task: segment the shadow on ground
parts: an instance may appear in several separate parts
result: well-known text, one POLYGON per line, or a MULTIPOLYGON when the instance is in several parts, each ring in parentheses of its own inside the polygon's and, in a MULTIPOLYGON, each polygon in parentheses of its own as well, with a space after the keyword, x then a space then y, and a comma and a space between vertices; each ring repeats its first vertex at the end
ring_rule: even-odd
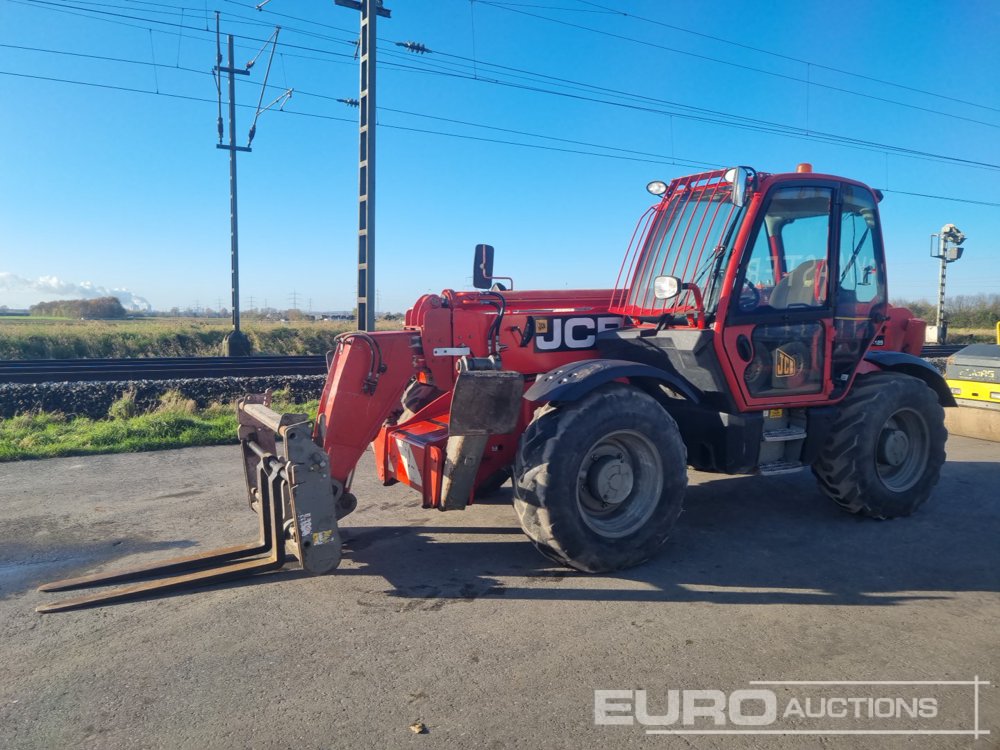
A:
MULTIPOLYGON (((782 478, 732 477, 705 480, 688 488, 684 511, 670 539, 657 557, 639 567, 613 575, 592 576, 561 567, 545 559, 522 534, 512 510, 507 525, 475 526, 475 506, 457 516, 469 526, 451 525, 457 514, 448 514, 449 525, 435 525, 436 511, 425 511, 426 525, 418 521, 401 525, 351 527, 349 516, 345 524, 345 563, 331 576, 374 579, 372 593, 398 601, 398 611, 437 609, 448 601, 496 598, 536 600, 706 602, 725 604, 899 605, 908 601, 949 598, 949 592, 1000 592, 1000 547, 995 539, 1000 523, 1000 505, 991 496, 1000 482, 1000 463, 948 463, 940 485, 927 505, 910 518, 879 522, 846 514, 822 496, 809 473, 782 478)), ((192 541, 162 542, 127 539, 51 549, 19 557, 15 548, 0 555, 0 598, 107 560, 147 551, 194 546, 192 541)), ((293 567, 282 572, 218 585, 222 587, 256 586, 307 577, 293 567)), ((491 503, 510 503, 511 489, 504 488, 491 503)), ((371 598, 357 600, 360 606, 372 605, 371 598)), ((412 507, 399 505, 400 516, 412 507)))
POLYGON ((672 536, 660 554, 643 566, 611 576, 592 576, 559 567, 542 557, 520 533, 512 514, 510 527, 394 526, 350 530, 344 555, 361 566, 338 574, 383 577, 390 585, 389 596, 421 599, 499 597, 542 600, 695 601, 723 604, 787 604, 892 605, 914 600, 949 598, 949 592, 1000 591, 1000 547, 995 538, 1000 525, 1000 505, 989 496, 1000 483, 1000 466, 993 463, 950 464, 932 499, 912 517, 880 522, 846 514, 820 494, 810 474, 783 478, 731 477, 709 480, 689 488, 683 513, 672 536), (510 586, 511 577, 524 581, 524 585, 510 586), (503 535, 502 541, 477 537, 503 535))

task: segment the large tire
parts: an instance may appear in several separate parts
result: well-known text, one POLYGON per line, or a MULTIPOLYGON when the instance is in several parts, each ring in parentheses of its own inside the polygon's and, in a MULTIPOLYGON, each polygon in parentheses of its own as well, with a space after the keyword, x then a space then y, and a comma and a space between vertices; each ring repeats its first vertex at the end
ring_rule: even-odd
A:
POLYGON ((885 519, 909 515, 925 502, 938 481, 945 458, 946 431, 943 410, 934 391, 919 379, 899 373, 885 372, 859 376, 851 392, 839 405, 839 412, 824 446, 812 468, 823 491, 847 512, 885 519))
POLYGON ((686 449, 674 420, 654 398, 632 387, 614 382, 600 387, 580 401, 557 408, 541 408, 521 438, 514 466, 514 505, 524 531, 542 553, 554 561, 585 572, 606 572, 638 565, 652 556, 665 542, 680 513, 687 482, 686 449))

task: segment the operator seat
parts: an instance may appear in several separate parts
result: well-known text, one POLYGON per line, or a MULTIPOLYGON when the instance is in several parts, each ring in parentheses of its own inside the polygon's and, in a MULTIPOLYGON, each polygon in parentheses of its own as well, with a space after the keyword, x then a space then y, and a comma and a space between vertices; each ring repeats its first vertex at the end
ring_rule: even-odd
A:
POLYGON ((815 307, 824 304, 826 295, 826 262, 822 259, 810 259, 802 263, 789 273, 784 276, 775 286, 769 298, 769 304, 776 309, 786 309, 793 306, 815 307))

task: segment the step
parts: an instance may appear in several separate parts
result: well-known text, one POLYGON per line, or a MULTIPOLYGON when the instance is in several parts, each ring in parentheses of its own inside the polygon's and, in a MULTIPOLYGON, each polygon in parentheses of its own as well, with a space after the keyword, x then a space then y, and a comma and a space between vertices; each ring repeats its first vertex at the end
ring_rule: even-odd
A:
POLYGON ((759 465, 758 472, 761 475, 769 476, 773 475, 793 473, 801 470, 806 467, 802 463, 798 461, 776 460, 759 465))
POLYGON ((801 439, 806 437, 807 433, 804 428, 797 426, 791 426, 789 427, 764 430, 763 435, 763 441, 769 442, 787 441, 801 439))

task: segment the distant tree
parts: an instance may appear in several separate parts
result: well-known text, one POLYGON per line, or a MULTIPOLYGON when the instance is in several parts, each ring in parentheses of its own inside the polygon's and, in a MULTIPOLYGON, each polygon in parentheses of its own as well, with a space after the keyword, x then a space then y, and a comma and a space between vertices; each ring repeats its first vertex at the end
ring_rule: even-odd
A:
POLYGON ((127 312, 118 299, 112 296, 83 301, 84 312, 81 317, 96 319, 119 319, 127 317, 127 312))
POLYGON ((60 301, 42 302, 29 307, 29 314, 35 316, 45 316, 96 319, 121 319, 127 317, 127 312, 118 299, 112 296, 93 299, 69 300, 60 301))

